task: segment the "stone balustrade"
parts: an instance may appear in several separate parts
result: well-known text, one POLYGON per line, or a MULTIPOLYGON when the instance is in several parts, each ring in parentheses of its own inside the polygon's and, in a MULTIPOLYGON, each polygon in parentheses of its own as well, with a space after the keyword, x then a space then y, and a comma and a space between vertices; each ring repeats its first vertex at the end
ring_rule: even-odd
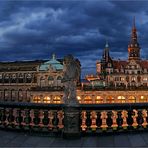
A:
POLYGON ((90 133, 114 132, 138 130, 143 130, 147 129, 148 123, 148 115, 147 113, 148 103, 142 104, 144 103, 119 104, 113 105, 115 104, 108 104, 104 105, 104 104, 99 105, 95 104, 80 104, 77 106, 68 107, 64 104, 47 104, 25 103, 12 103, 0 102, 0 128, 6 129, 10 129, 26 131, 44 132, 49 133, 56 133, 62 136, 64 132, 70 137, 71 133, 76 136, 78 135, 90 133))

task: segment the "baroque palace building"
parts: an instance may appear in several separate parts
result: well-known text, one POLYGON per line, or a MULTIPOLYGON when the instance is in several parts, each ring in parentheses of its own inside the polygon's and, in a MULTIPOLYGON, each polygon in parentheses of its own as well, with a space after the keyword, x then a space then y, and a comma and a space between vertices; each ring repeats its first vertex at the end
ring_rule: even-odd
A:
MULTIPOLYGON (((132 30, 131 38, 130 42, 128 46, 128 60, 115 60, 111 58, 109 51, 109 46, 106 42, 105 48, 103 52, 102 59, 96 63, 96 75, 87 75, 85 81, 79 81, 77 88, 77 98, 81 104, 87 104, 113 103, 135 103, 148 102, 148 60, 142 60, 140 56, 140 47, 137 36, 137 31, 134 23, 132 30)), ((57 59, 54 53, 51 59, 47 60, 26 61, 4 62, 0 62, 0 101, 17 102, 23 102, 46 103, 51 103, 55 104, 59 103, 63 103, 62 96, 63 98, 63 85, 62 81, 63 75, 63 59, 57 59)), ((79 64, 81 65, 79 60, 76 59, 79 64)))
POLYGON ((142 87, 140 88, 144 88, 148 87, 148 60, 142 60, 140 56, 140 46, 138 42, 136 26, 135 28, 135 21, 132 29, 131 38, 131 39, 128 45, 128 60, 114 60, 110 57, 109 48, 108 44, 105 45, 105 49, 104 49, 101 61, 96 63, 97 67, 97 73, 100 79, 105 81, 106 85, 106 86, 115 87, 131 88, 132 87, 137 88, 142 87))

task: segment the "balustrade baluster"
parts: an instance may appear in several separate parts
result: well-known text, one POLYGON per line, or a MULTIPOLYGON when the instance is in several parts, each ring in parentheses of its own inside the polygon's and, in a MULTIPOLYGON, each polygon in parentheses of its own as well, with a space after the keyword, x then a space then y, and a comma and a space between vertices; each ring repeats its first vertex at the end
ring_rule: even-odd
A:
POLYGON ((29 109, 26 109, 24 110, 25 112, 24 125, 25 127, 29 128, 30 122, 31 122, 30 111, 29 109))
POLYGON ((117 123, 117 117, 118 119, 117 111, 112 110, 112 117, 111 115, 112 121, 112 126, 110 126, 114 129, 112 130, 116 130, 118 126, 117 123))
POLYGON ((101 130, 106 130, 108 126, 107 125, 107 112, 106 111, 102 111, 101 113, 101 117, 100 117, 102 120, 102 125, 100 127, 103 129, 101 130))
POLYGON ((4 109, 0 108, 0 126, 2 123, 2 114, 3 110, 4 109))
POLYGON ((82 131, 86 131, 87 125, 86 126, 87 113, 86 111, 82 111, 81 114, 82 124, 81 125, 82 131))
POLYGON ((8 121, 9 115, 9 108, 6 108, 5 111, 6 118, 5 123, 6 126, 10 125, 9 124, 9 119, 8 121))
POLYGON ((147 110, 145 109, 143 110, 142 111, 143 122, 142 125, 145 129, 146 128, 148 123, 147 122, 146 120, 147 116, 147 110))
POLYGON ((43 122, 44 114, 43 110, 39 110, 39 116, 40 120, 39 125, 41 128, 44 127, 43 122))
POLYGON ((133 126, 135 128, 137 128, 138 124, 137 122, 138 112, 137 110, 133 109, 134 115, 132 115, 133 121, 132 127, 133 126))
POLYGON ((44 117, 42 122, 43 122, 44 127, 47 128, 48 128, 49 119, 48 118, 48 110, 44 110, 43 113, 43 117, 44 117))
POLYGON ((22 110, 21 113, 22 120, 21 124, 22 126, 26 125, 25 120, 25 110, 22 110))
POLYGON ((17 108, 14 108, 13 111, 14 120, 13 124, 16 126, 18 126, 17 117, 18 117, 18 113, 17 108))
POLYGON ((8 126, 9 124, 12 128, 14 119, 13 113, 13 109, 11 107, 9 110, 9 115, 7 119, 8 123, 8 126))
POLYGON ((30 114, 31 120, 30 125, 31 127, 35 126, 34 121, 35 116, 34 113, 34 109, 31 109, 30 114))
POLYGON ((57 115, 58 119, 58 128, 61 129, 64 127, 63 122, 64 116, 64 112, 61 110, 60 112, 59 110, 57 114, 59 115, 57 115))
POLYGON ((123 120, 123 124, 122 125, 123 129, 127 129, 128 125, 127 122, 128 112, 125 110, 124 109, 121 113, 122 115, 121 116, 123 120))
POLYGON ((52 130, 54 126, 53 125, 53 117, 54 119, 53 111, 49 110, 51 111, 48 111, 48 116, 49 120, 48 129, 51 130, 52 130))
POLYGON ((89 126, 93 129, 91 130, 96 130, 97 127, 96 122, 97 116, 96 111, 91 111, 90 115, 91 113, 90 119, 91 117, 91 126, 89 126))

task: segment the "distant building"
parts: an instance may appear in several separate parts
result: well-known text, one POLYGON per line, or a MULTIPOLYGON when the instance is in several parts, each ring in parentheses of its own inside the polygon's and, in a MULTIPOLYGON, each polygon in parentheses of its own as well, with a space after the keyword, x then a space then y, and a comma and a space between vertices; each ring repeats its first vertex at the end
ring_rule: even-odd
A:
POLYGON ((131 39, 128 45, 128 59, 126 60, 113 60, 110 55, 108 42, 106 43, 101 60, 96 63, 97 71, 97 75, 100 80, 104 80, 107 86, 114 87, 121 87, 125 88, 134 87, 148 87, 148 60, 142 60, 140 56, 140 46, 138 42, 136 26, 135 25, 135 20, 133 26, 131 35, 131 39))

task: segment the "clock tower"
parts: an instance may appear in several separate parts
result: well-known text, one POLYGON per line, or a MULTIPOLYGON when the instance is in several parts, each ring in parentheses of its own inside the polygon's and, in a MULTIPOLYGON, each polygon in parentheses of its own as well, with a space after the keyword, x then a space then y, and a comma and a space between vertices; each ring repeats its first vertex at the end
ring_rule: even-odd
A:
POLYGON ((137 32, 135 24, 135 17, 134 20, 132 31, 131 38, 130 42, 128 46, 128 60, 136 60, 136 61, 140 60, 140 48, 139 44, 137 40, 137 32))

